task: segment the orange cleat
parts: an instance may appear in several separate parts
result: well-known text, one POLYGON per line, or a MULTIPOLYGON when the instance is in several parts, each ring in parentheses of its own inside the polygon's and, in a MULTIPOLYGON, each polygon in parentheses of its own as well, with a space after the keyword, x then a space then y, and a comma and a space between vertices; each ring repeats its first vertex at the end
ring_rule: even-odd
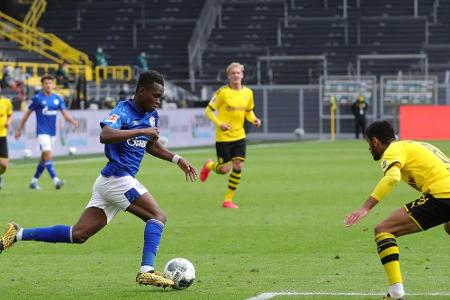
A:
POLYGON ((208 169, 207 165, 212 162, 214 162, 210 159, 207 159, 201 171, 200 176, 199 178, 201 182, 205 182, 206 181, 211 170, 208 169))
POLYGON ((236 209, 240 207, 238 206, 231 201, 227 200, 223 202, 222 206, 223 208, 227 208, 236 209))

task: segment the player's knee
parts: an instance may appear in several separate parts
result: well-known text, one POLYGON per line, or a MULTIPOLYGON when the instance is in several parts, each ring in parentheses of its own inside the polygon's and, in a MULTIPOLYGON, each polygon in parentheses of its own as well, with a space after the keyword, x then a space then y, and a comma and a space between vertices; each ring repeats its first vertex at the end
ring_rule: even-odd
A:
POLYGON ((0 175, 4 173, 5 173, 6 170, 8 166, 8 164, 0 161, 0 175))
POLYGON ((221 174, 225 174, 229 172, 230 171, 230 167, 227 163, 227 165, 223 165, 219 167, 218 168, 218 172, 221 174))
POLYGON ((243 162, 239 160, 237 160, 233 162, 233 170, 240 171, 241 171, 243 164, 243 162))

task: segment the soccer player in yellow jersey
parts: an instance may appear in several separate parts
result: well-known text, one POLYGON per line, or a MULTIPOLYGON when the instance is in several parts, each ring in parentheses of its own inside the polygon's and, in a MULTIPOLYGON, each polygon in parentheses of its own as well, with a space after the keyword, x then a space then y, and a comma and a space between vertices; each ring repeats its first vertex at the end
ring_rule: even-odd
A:
POLYGON ((361 220, 368 212, 388 195, 399 182, 403 180, 412 187, 422 193, 421 197, 394 211, 390 216, 375 227, 375 240, 379 256, 385 270, 389 285, 388 295, 382 299, 405 299, 405 295, 399 260, 399 249, 396 238, 400 236, 425 230, 443 224, 446 231, 450 234, 450 159, 438 149, 430 144, 424 142, 410 141, 397 141, 393 129, 387 121, 376 121, 366 129, 366 139, 369 145, 369 149, 374 159, 380 161, 384 175, 364 204, 345 218, 345 225, 349 227, 361 220))
POLYGON ((259 128, 261 121, 256 117, 253 111, 254 107, 253 94, 252 90, 242 85, 244 66, 236 61, 227 66, 226 72, 229 84, 217 90, 205 110, 206 115, 216 126, 216 150, 218 161, 207 160, 200 174, 200 179, 202 182, 206 181, 210 171, 220 174, 226 174, 231 170, 228 181, 228 187, 222 207, 227 208, 239 208, 233 201, 233 197, 240 182, 242 170, 246 156, 246 148, 244 124, 245 119, 259 128))
POLYGON ((8 166, 8 157, 7 136, 7 130, 10 125, 12 121, 12 106, 11 101, 7 98, 0 96, 0 190, 3 186, 3 182, 2 175, 6 170, 8 166))

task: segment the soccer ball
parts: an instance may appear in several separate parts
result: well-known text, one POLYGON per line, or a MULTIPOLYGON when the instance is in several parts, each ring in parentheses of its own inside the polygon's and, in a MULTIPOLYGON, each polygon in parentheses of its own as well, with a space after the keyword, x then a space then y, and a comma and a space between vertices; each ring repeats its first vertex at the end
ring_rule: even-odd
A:
POLYGON ((74 147, 70 147, 68 150, 69 155, 75 155, 77 151, 78 150, 74 147))
POLYGON ((29 149, 24 149, 23 152, 23 157, 26 158, 30 158, 32 154, 32 151, 29 149))
POLYGON ((192 285, 195 279, 195 269, 192 263, 188 260, 184 258, 175 258, 166 263, 164 269, 163 274, 165 278, 173 280, 175 284, 174 289, 183 289, 187 288, 192 285))

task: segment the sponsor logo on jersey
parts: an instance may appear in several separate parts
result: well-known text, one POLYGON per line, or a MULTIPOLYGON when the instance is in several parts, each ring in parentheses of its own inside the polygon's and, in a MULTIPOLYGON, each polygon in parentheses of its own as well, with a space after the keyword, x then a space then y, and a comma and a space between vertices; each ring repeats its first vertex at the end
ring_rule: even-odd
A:
POLYGON ((146 148, 147 142, 149 141, 145 140, 141 140, 136 138, 132 138, 127 140, 127 144, 132 147, 145 148, 146 148))
POLYGON ((57 115, 58 111, 56 110, 49 110, 48 106, 45 106, 42 110, 42 114, 48 116, 52 116, 57 115))
POLYGON ((113 114, 109 116, 108 116, 106 120, 104 121, 110 123, 114 123, 118 120, 119 116, 117 114, 113 114))

